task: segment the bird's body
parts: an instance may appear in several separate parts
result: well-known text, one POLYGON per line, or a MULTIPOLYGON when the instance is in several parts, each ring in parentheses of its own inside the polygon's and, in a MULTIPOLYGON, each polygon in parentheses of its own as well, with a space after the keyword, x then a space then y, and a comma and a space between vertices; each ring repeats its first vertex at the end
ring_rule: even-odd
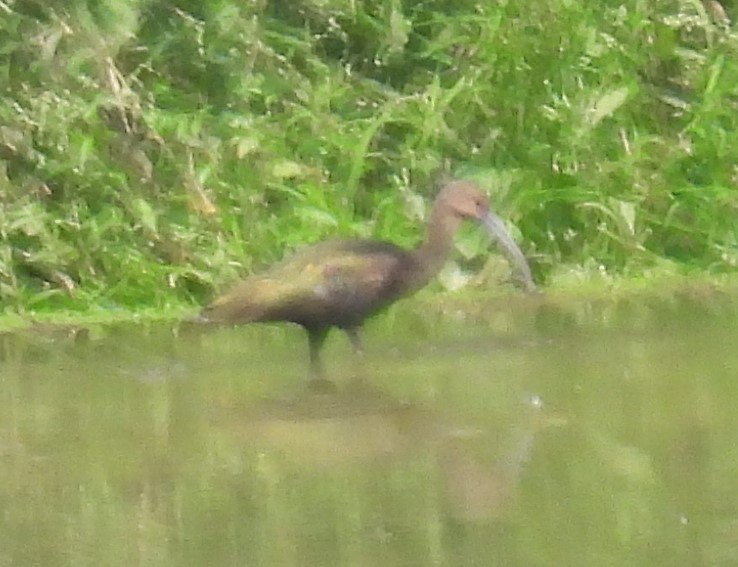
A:
POLYGON ((521 269, 527 286, 533 288, 529 269, 521 252, 505 231, 501 221, 489 213, 487 198, 469 182, 457 181, 445 185, 436 200, 425 240, 418 248, 407 250, 387 242, 367 240, 332 240, 306 247, 262 273, 250 276, 203 308, 202 317, 205 321, 228 324, 239 324, 255 322, 284 321, 299 324, 308 331, 312 374, 322 374, 319 357, 321 347, 330 328, 337 327, 345 330, 357 350, 361 350, 358 331, 364 320, 403 296, 410 294, 427 284, 440 270, 451 249, 453 236, 462 220, 470 218, 483 222, 505 246, 521 269))
POLYGON ((304 248, 266 271, 243 280, 228 292, 214 300, 205 310, 207 319, 232 324, 252 322, 285 321, 296 323, 308 329, 334 326, 347 329, 357 327, 366 317, 397 299, 408 291, 403 284, 412 269, 412 258, 409 252, 390 243, 365 240, 337 240, 323 242, 304 248))

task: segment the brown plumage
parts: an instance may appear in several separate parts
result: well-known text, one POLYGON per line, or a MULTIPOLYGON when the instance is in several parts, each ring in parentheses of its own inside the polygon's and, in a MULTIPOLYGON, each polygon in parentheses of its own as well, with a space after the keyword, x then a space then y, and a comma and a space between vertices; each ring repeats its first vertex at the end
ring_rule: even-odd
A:
POLYGON ((343 240, 327 241, 305 248, 262 273, 248 277, 204 308, 200 317, 209 323, 240 324, 254 322, 287 321, 302 325, 308 333, 312 376, 321 375, 320 350, 331 327, 339 327, 347 333, 355 349, 361 352, 361 342, 358 332, 364 320, 403 296, 410 294, 427 284, 441 269, 451 250, 453 237, 462 222, 467 219, 481 222, 499 242, 520 270, 526 289, 535 289, 529 268, 522 253, 505 229, 502 221, 489 211, 488 197, 470 182, 452 181, 445 184, 436 198, 429 222, 425 240, 416 249, 406 250, 390 243, 370 240, 343 240))

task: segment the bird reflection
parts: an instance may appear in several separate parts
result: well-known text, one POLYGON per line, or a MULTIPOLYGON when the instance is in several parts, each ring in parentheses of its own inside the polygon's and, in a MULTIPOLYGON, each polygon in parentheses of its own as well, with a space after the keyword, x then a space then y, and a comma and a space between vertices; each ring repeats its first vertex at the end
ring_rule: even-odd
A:
POLYGON ((338 471, 349 472, 396 465, 420 454, 428 455, 437 470, 443 507, 452 519, 464 522, 481 522, 494 520, 503 516, 514 496, 524 466, 531 456, 536 436, 541 430, 558 421, 546 415, 536 397, 525 403, 525 411, 517 413, 521 417, 503 435, 449 422, 431 409, 415 403, 404 403, 363 380, 354 380, 343 386, 322 380, 316 392, 315 383, 288 398, 267 401, 246 410, 233 407, 217 409, 216 423, 236 434, 241 442, 252 444, 262 453, 275 455, 292 470, 322 474, 334 474, 338 471), (486 458, 487 452, 504 447, 504 451, 496 451, 493 459, 486 458))

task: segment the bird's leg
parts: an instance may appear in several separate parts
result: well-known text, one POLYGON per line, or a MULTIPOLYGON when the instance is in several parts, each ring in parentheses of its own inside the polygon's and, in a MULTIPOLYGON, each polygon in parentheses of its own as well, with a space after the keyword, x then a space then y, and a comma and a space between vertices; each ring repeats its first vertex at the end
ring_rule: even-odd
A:
POLYGON ((323 368, 320 356, 320 352, 328 334, 328 328, 315 328, 311 329, 307 329, 309 344, 310 370, 310 379, 314 380, 323 378, 323 368))
POLYGON ((364 363, 364 350, 361 337, 360 330, 358 327, 353 327, 344 329, 354 349, 357 364, 352 377, 352 381, 356 384, 363 384, 366 380, 366 371, 364 363))
POLYGON ((358 327, 346 328, 345 331, 353 347, 356 354, 360 356, 364 356, 364 350, 359 329, 358 327))

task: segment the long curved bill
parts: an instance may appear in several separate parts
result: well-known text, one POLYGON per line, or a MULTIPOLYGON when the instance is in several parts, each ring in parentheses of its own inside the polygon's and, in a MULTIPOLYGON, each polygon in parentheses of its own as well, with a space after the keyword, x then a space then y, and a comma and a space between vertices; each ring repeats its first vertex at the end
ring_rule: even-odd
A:
POLYGON ((536 286, 533 280, 530 268, 523 253, 508 232, 502 219, 490 212, 480 220, 481 224, 488 230, 493 239, 502 245, 503 250, 511 261, 515 264, 521 275, 526 291, 530 292, 536 290, 536 286))

